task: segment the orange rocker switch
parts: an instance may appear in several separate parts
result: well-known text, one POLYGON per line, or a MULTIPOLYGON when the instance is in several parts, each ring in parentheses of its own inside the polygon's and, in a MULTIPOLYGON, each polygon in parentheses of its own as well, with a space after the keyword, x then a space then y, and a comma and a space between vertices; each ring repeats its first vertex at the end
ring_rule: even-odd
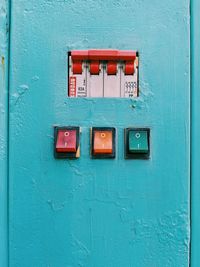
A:
POLYGON ((114 158, 115 156, 115 128, 101 127, 94 127, 92 128, 91 143, 91 154, 92 158, 114 158))
POLYGON ((79 139, 80 128, 78 127, 55 127, 54 132, 55 130, 55 141, 54 154, 55 158, 77 158, 80 156, 79 139))

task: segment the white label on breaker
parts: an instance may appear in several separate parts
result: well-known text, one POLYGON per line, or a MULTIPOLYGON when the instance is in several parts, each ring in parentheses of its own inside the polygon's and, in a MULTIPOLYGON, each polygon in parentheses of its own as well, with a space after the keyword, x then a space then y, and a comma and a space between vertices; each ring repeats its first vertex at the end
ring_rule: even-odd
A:
POLYGON ((87 96, 86 79, 82 79, 81 76, 79 79, 78 75, 73 75, 75 76, 70 76, 69 81, 69 96, 72 97, 87 97, 87 96))
POLYGON ((138 95, 138 68, 136 68, 134 74, 135 75, 125 75, 122 69, 121 73, 121 97, 129 98, 130 97, 137 97, 138 95))
POLYGON ((86 83, 86 79, 82 79, 80 80, 81 79, 77 80, 80 82, 77 84, 77 97, 87 97, 87 92, 86 83))

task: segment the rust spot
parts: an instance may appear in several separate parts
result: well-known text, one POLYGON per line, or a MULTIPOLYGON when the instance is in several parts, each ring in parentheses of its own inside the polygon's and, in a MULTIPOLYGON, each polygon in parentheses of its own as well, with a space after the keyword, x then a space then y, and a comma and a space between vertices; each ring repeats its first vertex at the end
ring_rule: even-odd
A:
POLYGON ((5 63, 5 58, 3 57, 1 57, 1 64, 4 65, 5 63))
POLYGON ((1 60, 2 70, 2 74, 3 80, 5 83, 5 57, 3 56, 1 56, 1 60))

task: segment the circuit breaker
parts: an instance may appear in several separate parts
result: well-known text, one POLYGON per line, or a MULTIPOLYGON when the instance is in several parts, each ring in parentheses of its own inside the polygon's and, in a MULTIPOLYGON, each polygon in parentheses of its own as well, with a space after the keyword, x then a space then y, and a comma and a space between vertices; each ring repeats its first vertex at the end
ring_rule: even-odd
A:
POLYGON ((76 50, 69 52, 68 57, 69 65, 68 63, 69 69, 68 93, 69 97, 111 97, 126 98, 137 97, 139 93, 138 84, 138 72, 139 74, 138 66, 139 68, 138 59, 138 52, 134 51, 112 50, 76 50))

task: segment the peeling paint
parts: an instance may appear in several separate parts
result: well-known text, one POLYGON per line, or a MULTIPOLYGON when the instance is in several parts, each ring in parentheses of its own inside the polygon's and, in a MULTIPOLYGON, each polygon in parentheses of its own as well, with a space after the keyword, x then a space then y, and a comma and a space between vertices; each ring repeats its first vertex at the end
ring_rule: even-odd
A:
POLYGON ((21 86, 20 84, 18 91, 12 94, 11 95, 11 106, 19 104, 22 99, 26 93, 29 89, 29 86, 24 84, 22 84, 21 86))
POLYGON ((65 206, 66 203, 65 202, 61 203, 55 203, 51 200, 48 200, 47 202, 50 206, 52 210, 56 212, 57 211, 58 211, 62 210, 65 206))
POLYGON ((5 59, 2 55, 1 59, 1 63, 3 67, 5 64, 5 59))

